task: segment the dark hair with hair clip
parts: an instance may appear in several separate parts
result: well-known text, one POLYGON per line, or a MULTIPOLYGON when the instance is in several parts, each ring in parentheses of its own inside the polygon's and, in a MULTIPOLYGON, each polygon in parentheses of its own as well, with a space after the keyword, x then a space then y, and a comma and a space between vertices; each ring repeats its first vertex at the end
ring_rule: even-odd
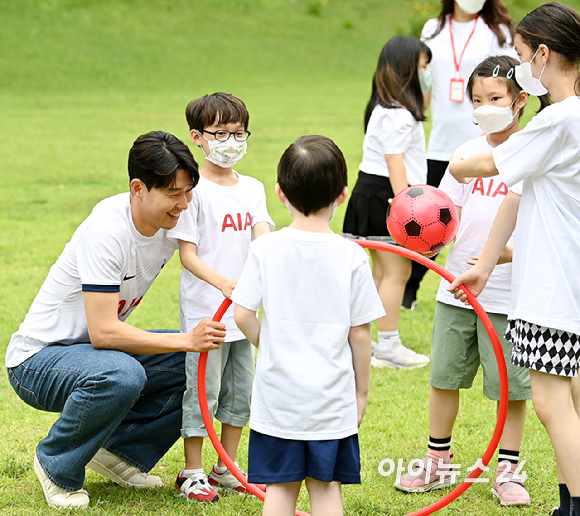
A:
MULTIPOLYGON (((479 78, 499 78, 506 84, 508 92, 511 96, 512 100, 515 100, 522 89, 515 79, 514 67, 520 64, 518 60, 512 57, 503 55, 491 56, 483 60, 474 70, 469 78, 466 88, 467 96, 473 104, 472 94, 474 82, 479 78)), ((524 108, 520 108, 519 117, 523 116, 524 108)))

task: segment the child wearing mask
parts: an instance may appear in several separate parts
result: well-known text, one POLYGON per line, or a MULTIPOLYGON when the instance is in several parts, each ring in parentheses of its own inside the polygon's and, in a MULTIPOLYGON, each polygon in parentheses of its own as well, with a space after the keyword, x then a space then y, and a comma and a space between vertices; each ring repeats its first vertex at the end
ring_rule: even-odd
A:
MULTIPOLYGON (((202 149, 206 159, 200 171, 200 179, 187 211, 183 213, 169 236, 179 240, 180 259, 184 267, 180 284, 181 331, 186 332, 195 327, 200 320, 212 316, 223 300, 230 297, 245 262, 251 240, 270 231, 274 224, 267 211, 264 187, 257 179, 237 173, 233 168, 246 152, 248 136, 249 113, 243 101, 232 95, 218 92, 191 101, 185 110, 192 141, 202 149)), ((252 347, 233 321, 233 307, 221 319, 226 325, 226 338, 220 348, 208 354, 206 384, 209 409, 222 424, 221 442, 230 457, 235 460, 243 428, 249 420, 251 391, 254 374, 254 355, 252 347)), ((220 458, 207 478, 202 465, 202 445, 206 433, 198 401, 197 376, 199 353, 188 353, 186 359, 187 389, 184 395, 182 433, 185 452, 185 467, 179 472, 175 485, 187 498, 203 502, 216 502, 220 498, 215 489, 245 494, 246 489, 227 469, 220 458)))
MULTIPOLYGON (((471 387, 480 364, 483 369, 484 393, 489 399, 500 401, 500 389, 498 367, 492 344, 486 331, 474 310, 457 300, 447 290, 449 283, 442 278, 437 297, 433 331, 432 365, 430 381, 428 457, 410 473, 402 476, 394 485, 397 489, 408 492, 425 492, 446 487, 455 482, 455 476, 451 472, 451 435, 459 407, 459 390, 471 387)), ((519 121, 527 101, 527 94, 521 90, 514 77, 514 69, 519 61, 509 56, 494 56, 486 59, 475 68, 467 83, 467 94, 474 107, 473 114, 480 130, 486 134, 464 144, 456 150, 456 155, 466 158, 474 154, 495 148, 519 130, 519 121)), ((489 178, 465 184, 460 183, 447 171, 439 187, 450 196, 457 208, 461 222, 453 245, 449 252, 446 267, 452 274, 457 275, 467 270, 482 250, 498 210, 509 189, 503 182, 489 178)), ((526 415, 526 400, 532 398, 528 371, 509 364, 513 344, 500 337, 508 370, 509 396, 506 425, 499 444, 498 465, 492 492, 502 506, 526 505, 531 502, 518 469, 519 453, 526 415)), ((498 334, 503 335, 507 326, 511 284, 511 240, 479 300, 489 316, 498 334)), ((515 192, 521 191, 521 185, 514 185, 515 192)))

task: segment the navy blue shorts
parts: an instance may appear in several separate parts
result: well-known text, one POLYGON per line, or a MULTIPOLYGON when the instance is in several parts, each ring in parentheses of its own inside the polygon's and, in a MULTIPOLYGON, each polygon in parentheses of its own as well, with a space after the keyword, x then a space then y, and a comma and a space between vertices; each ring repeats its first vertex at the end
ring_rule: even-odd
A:
POLYGON ((360 484, 360 455, 358 433, 342 439, 301 441, 274 437, 250 430, 249 447, 248 480, 252 483, 259 483, 263 484, 301 481, 308 477, 324 482, 338 481, 344 484, 360 484))

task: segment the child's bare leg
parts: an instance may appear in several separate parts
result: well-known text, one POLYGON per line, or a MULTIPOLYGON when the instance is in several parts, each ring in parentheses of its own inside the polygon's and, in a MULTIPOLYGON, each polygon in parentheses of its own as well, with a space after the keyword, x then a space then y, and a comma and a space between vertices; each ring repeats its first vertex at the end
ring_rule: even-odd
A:
POLYGON ((519 400, 517 401, 509 401, 508 406, 505 427, 501 438, 499 444, 500 449, 516 451, 520 450, 526 415, 526 400, 519 400))
POLYGON ((310 477, 306 477, 305 483, 308 490, 310 500, 312 516, 343 516, 343 507, 341 489, 341 482, 324 482, 316 480, 310 477))
POLYGON ((555 453, 557 463, 562 482, 566 483, 571 495, 576 497, 580 496, 580 476, 577 466, 580 461, 580 442, 577 437, 580 433, 580 419, 572 402, 571 379, 530 370, 530 376, 532 388, 534 408, 540 420, 546 429, 551 440, 555 453))
POLYGON ((430 387, 429 412, 429 432, 431 437, 441 439, 447 438, 451 436, 454 424, 458 413, 459 405, 459 390, 447 390, 430 387))
MULTIPOLYGON (((239 444, 243 430, 243 427, 237 427, 226 424, 222 424, 221 439, 220 438, 221 443, 229 457, 235 462, 239 444)), ((220 457, 218 460, 218 467, 225 467, 225 464, 220 457)))
POLYGON ((296 503, 302 482, 297 480, 296 482, 278 483, 271 483, 267 484, 266 493, 263 508, 263 516, 295 516, 296 503))
POLYGON ((203 468, 202 457, 203 437, 193 437, 184 439, 185 470, 198 469, 203 468))
MULTIPOLYGON (((372 250, 371 255, 373 260, 373 264, 379 264, 382 275, 380 282, 377 286, 378 292, 384 307, 387 315, 378 320, 378 331, 396 331, 398 328, 398 323, 405 287, 411 273, 411 261, 407 258, 384 251, 378 251, 372 250)), ((379 278, 375 277, 375 283, 379 278)))

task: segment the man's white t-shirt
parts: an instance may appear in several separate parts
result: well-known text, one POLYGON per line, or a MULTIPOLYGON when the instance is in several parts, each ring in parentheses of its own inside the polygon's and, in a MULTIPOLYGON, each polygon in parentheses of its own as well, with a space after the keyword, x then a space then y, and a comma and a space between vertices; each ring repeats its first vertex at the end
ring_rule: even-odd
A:
MULTIPOLYGON (((461 208, 461 220, 453 245, 450 249, 445 267, 449 272, 456 276, 471 268, 467 260, 480 255, 486 242, 497 213, 509 190, 506 184, 497 176, 489 178, 477 178, 468 184, 459 183, 447 170, 441 182, 439 188, 449 195, 455 205, 461 208)), ((487 312, 505 314, 509 312, 511 293, 511 262, 496 266, 478 300, 487 312)), ((482 136, 466 143, 455 151, 463 159, 482 152, 487 152, 493 149, 489 144, 486 136, 482 136)), ((467 306, 448 292, 449 282, 442 277, 436 299, 437 301, 464 308, 473 308, 467 306)), ((513 245, 513 237, 508 241, 508 245, 513 245)), ((521 193, 518 189, 514 193, 521 193)))
POLYGON ((161 270, 176 250, 178 244, 168 238, 165 230, 159 230, 153 237, 146 237, 140 234, 135 227, 132 219, 129 193, 123 193, 99 202, 88 217, 77 229, 49 273, 18 331, 13 334, 6 354, 6 367, 15 367, 48 345, 53 344, 69 345, 90 342, 83 296, 83 291, 108 292, 119 292, 118 316, 121 321, 125 320, 139 303, 161 270))
POLYGON ((363 159, 359 167, 362 172, 386 177, 390 176, 385 155, 390 154, 404 154, 404 161, 406 169, 407 181, 408 185, 425 184, 427 176, 427 168, 425 152, 425 137, 422 123, 417 121, 407 109, 401 108, 386 108, 378 104, 374 109, 369 120, 363 144, 363 159))
MULTIPOLYGON (((175 228, 169 231, 168 235, 173 238, 191 242, 196 245, 196 254, 203 262, 217 272, 230 279, 239 278, 246 260, 250 243, 252 239, 252 228, 259 222, 267 222, 273 230, 275 225, 267 211, 265 191, 262 183, 254 178, 238 174, 238 183, 232 186, 222 186, 202 177, 193 192, 193 197, 187 210, 182 214, 175 228)), ((221 291, 184 269, 181 276, 180 295, 181 329, 185 332, 191 331, 205 317, 212 318, 224 299, 221 291)), ((226 323, 226 342, 232 342, 246 338, 235 324, 232 306, 224 315, 221 322, 226 323)))
MULTIPOLYGON (((458 77, 463 79, 465 89, 471 74, 478 64, 489 56, 500 55, 518 56, 510 43, 500 47, 497 37, 480 17, 467 47, 465 46, 474 27, 475 20, 464 23, 452 22, 455 51, 458 62, 465 47, 465 52, 461 60, 458 75, 456 72, 449 28, 450 16, 447 16, 446 22, 439 34, 429 39, 438 27, 438 19, 429 19, 422 30, 421 39, 428 45, 432 52, 432 59, 428 66, 433 76, 433 83, 431 91, 431 116, 433 123, 427 151, 427 158, 431 160, 448 161, 453 153, 460 145, 481 135, 482 131, 474 122, 473 107, 465 92, 463 102, 450 101, 450 79, 458 77)), ((509 43, 512 39, 508 28, 502 24, 501 28, 509 43)))
POLYGON ((493 158, 502 180, 509 186, 524 180, 516 228, 516 245, 514 249, 512 277, 512 302, 509 319, 519 319, 540 325, 565 331, 580 334, 580 274, 577 269, 580 255, 580 98, 573 96, 544 109, 531 120, 522 131, 514 134, 505 142, 494 149, 493 158))
POLYGON ((300 440, 340 439, 357 433, 357 410, 352 353, 347 339, 351 327, 368 323, 385 314, 372 277, 368 257, 362 248, 338 235, 306 232, 285 228, 277 232, 262 236, 251 244, 246 266, 232 296, 234 302, 250 310, 257 310, 263 306, 260 340, 252 399, 250 426, 255 431, 275 437, 300 440))

